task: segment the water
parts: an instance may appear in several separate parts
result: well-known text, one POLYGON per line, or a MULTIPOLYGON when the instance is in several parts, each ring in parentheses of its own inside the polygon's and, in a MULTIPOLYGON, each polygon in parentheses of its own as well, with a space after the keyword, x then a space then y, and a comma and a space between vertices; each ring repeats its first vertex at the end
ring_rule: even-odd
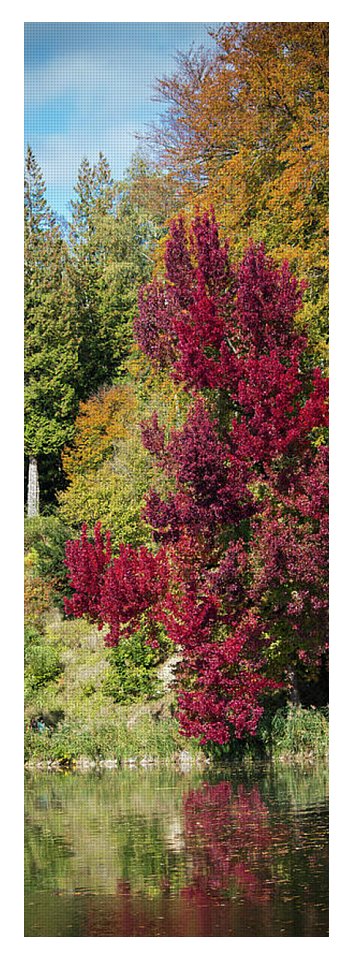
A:
POLYGON ((38 773, 26 775, 25 889, 25 937, 116 937, 129 936, 164 937, 253 936, 328 936, 328 811, 327 772, 325 768, 293 769, 281 765, 244 771, 240 767, 181 773, 172 768, 65 773, 38 773))

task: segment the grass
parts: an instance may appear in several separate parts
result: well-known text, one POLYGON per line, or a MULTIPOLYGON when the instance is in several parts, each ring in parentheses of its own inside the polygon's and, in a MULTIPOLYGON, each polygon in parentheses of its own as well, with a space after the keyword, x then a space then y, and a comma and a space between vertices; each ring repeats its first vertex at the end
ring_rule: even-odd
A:
POLYGON ((272 720, 271 729, 274 756, 281 758, 287 757, 299 757, 326 758, 328 753, 329 739, 328 709, 324 708, 317 709, 313 708, 292 707, 277 711, 272 720))
POLYGON ((203 756, 203 752, 197 744, 180 736, 176 720, 172 715, 174 705, 171 693, 165 692, 155 699, 144 699, 131 703, 115 703, 106 692, 106 681, 110 667, 107 650, 104 646, 102 633, 82 619, 77 621, 64 621, 57 612, 47 618, 41 643, 56 652, 62 668, 58 676, 38 686, 27 681, 25 701, 25 761, 53 760, 68 763, 83 757, 93 760, 114 759, 119 762, 132 758, 138 761, 146 757, 164 760, 171 759, 184 749, 195 757, 203 756), (40 717, 44 718, 46 728, 40 732, 32 729, 31 722, 40 717), (51 718, 58 716, 60 720, 51 726, 51 718))
MULTIPOLYGON (((26 731, 26 760, 56 760, 62 763, 69 763, 81 758, 96 760, 108 759, 120 762, 133 759, 139 761, 145 758, 155 760, 172 760, 181 749, 189 750, 189 745, 180 738, 175 721, 169 718, 157 724, 150 714, 145 714, 131 728, 127 717, 116 716, 114 721, 94 721, 89 724, 75 723, 62 723, 55 732, 39 734, 31 731, 26 731)), ((195 748, 189 751, 195 756, 199 755, 200 751, 195 748)))

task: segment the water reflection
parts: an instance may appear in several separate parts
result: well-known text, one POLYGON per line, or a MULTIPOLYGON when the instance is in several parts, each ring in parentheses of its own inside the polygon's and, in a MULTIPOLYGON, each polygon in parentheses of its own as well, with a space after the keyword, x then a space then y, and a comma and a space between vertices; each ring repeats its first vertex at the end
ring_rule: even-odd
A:
POLYGON ((27 778, 26 797, 26 936, 327 936, 327 771, 323 768, 293 771, 279 766, 248 773, 229 769, 220 772, 180 774, 173 770, 107 771, 102 774, 36 774, 27 778))
POLYGON ((182 891, 182 895, 204 902, 208 897, 237 896, 238 891, 242 891, 249 902, 266 902, 270 895, 269 883, 271 878, 265 876, 271 839, 268 808, 262 800, 257 786, 248 791, 243 785, 239 785, 235 794, 231 783, 225 781, 212 786, 207 784, 202 788, 190 792, 184 801, 186 846, 192 860, 192 883, 182 891))

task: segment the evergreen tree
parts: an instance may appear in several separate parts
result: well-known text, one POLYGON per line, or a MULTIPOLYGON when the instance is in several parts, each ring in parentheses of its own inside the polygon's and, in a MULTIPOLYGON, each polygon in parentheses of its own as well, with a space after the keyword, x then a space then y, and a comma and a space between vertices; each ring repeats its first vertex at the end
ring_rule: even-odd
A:
POLYGON ((79 396, 83 401, 103 385, 112 384, 121 374, 129 351, 132 337, 132 322, 136 307, 137 290, 141 282, 150 276, 150 260, 146 251, 149 228, 113 179, 106 158, 100 153, 98 163, 92 168, 86 159, 81 164, 75 189, 76 197, 72 204, 72 219, 69 276, 70 308, 75 325, 79 330, 79 396))
POLYGON ((79 401, 85 401, 104 386, 113 384, 125 373, 132 337, 132 324, 137 305, 137 292, 141 284, 150 277, 152 262, 149 248, 152 241, 158 239, 159 231, 144 207, 134 203, 129 192, 129 181, 119 186, 113 179, 106 159, 101 153, 96 165, 92 167, 86 159, 81 162, 72 209, 72 221, 67 242, 46 200, 44 178, 30 148, 28 148, 25 171, 25 452, 29 460, 28 511, 31 516, 39 510, 39 486, 38 463, 46 484, 55 490, 62 485, 61 449, 72 438, 79 401))
POLYGON ((77 374, 77 344, 65 307, 66 296, 64 282, 67 259, 67 250, 45 196, 46 189, 43 175, 30 147, 28 146, 25 163, 24 200, 24 255, 25 369, 25 453, 29 460, 28 493, 28 515, 35 515, 39 509, 39 461, 57 460, 60 449, 70 437, 76 406, 74 386, 77 374))

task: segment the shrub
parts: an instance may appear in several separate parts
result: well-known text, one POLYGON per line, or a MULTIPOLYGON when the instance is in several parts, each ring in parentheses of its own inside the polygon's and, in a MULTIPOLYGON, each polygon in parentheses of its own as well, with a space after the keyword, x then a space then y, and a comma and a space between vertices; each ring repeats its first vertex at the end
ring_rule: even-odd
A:
POLYGON ((173 649, 172 645, 166 637, 164 630, 159 629, 157 636, 157 646, 151 646, 146 629, 143 627, 130 637, 122 637, 118 645, 110 650, 108 657, 110 663, 110 667, 102 685, 105 694, 112 697, 116 702, 123 703, 131 702, 143 697, 150 699, 156 698, 160 693, 158 676, 156 670, 157 666, 164 661, 173 649))
POLYGON ((326 756, 328 749, 328 709, 306 709, 301 707, 295 708, 287 707, 276 712, 271 725, 271 734, 275 755, 299 755, 312 754, 316 756, 326 756))
POLYGON ((43 685, 56 678, 61 673, 63 668, 57 651, 52 647, 44 644, 30 643, 25 650, 25 676, 26 684, 33 689, 43 685))
POLYGON ((24 614, 25 626, 29 626, 41 634, 44 626, 45 617, 49 610, 52 602, 50 585, 40 576, 36 575, 35 568, 35 558, 32 554, 28 554, 25 559, 24 594, 24 614))
POLYGON ((25 518, 24 544, 25 550, 29 551, 34 560, 33 565, 33 571, 40 579, 43 584, 49 584, 52 601, 63 610, 62 597, 70 592, 64 563, 65 543, 72 535, 72 528, 62 521, 60 517, 56 515, 25 518))
POLYGON ((27 623, 24 628, 24 645, 25 651, 29 645, 38 644, 42 643, 42 638, 41 634, 35 626, 27 623))

